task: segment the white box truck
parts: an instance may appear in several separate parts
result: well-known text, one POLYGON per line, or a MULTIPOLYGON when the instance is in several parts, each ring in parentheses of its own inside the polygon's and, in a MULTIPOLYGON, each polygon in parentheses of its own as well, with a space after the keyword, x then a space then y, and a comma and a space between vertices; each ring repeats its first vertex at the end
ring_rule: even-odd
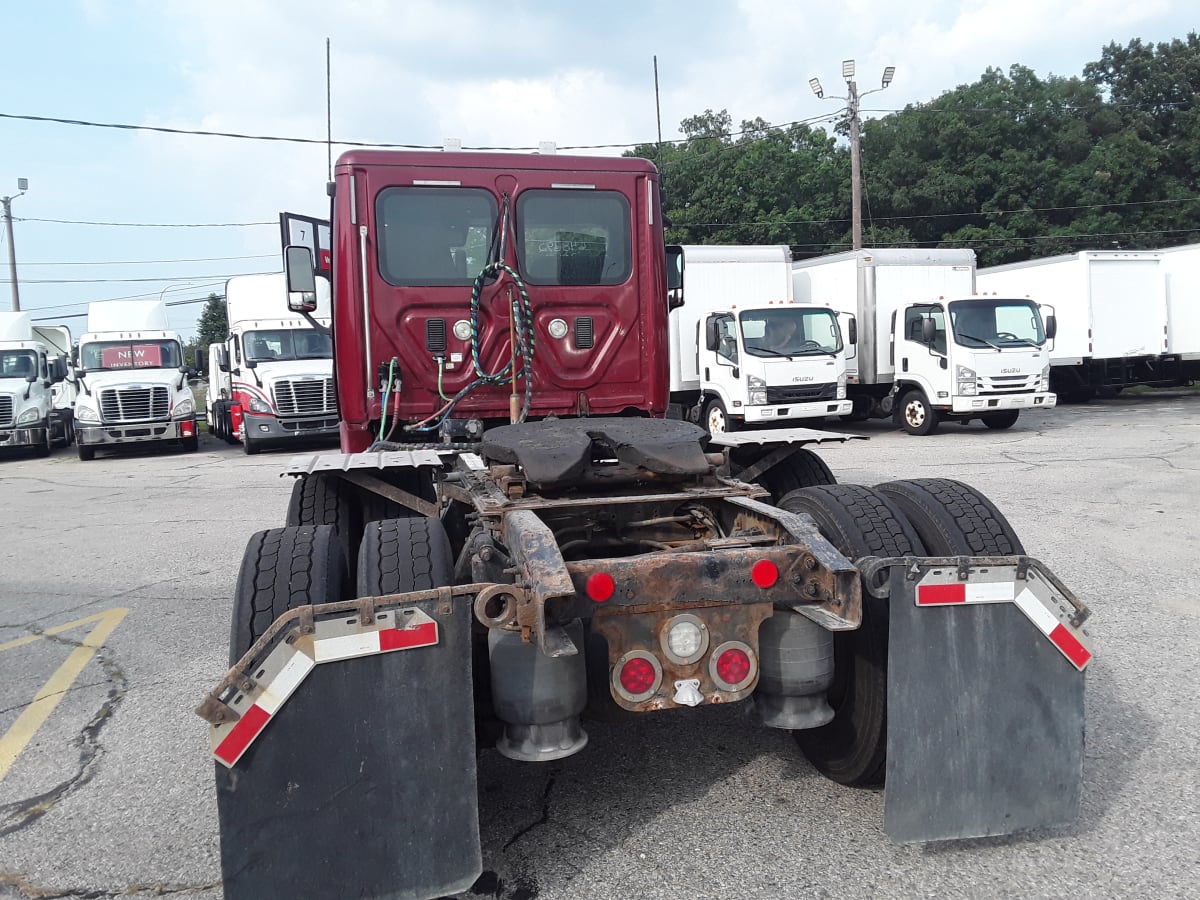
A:
POLYGON ((225 293, 230 335, 224 343, 210 345, 207 420, 211 431, 230 442, 240 441, 246 455, 305 439, 339 440, 339 420, 333 381, 332 342, 327 330, 331 316, 329 283, 323 278, 317 277, 317 309, 310 320, 288 310, 286 283, 284 273, 233 277, 227 281, 225 293))
POLYGON ((165 304, 157 300, 114 300, 89 303, 86 332, 80 339, 76 375, 79 390, 75 410, 75 433, 80 460, 92 460, 97 450, 127 444, 176 444, 186 451, 196 451, 198 444, 195 401, 187 379, 195 372, 184 363, 180 336, 169 328, 165 304))
POLYGON ((68 447, 72 439, 70 392, 66 379, 69 375, 70 336, 66 326, 34 325, 29 312, 0 312, 0 448, 29 447, 40 455, 48 455, 56 443, 68 447))
POLYGON ((1167 355, 1168 312, 1162 253, 1155 251, 1086 251, 981 269, 976 273, 979 289, 1032 298, 1054 310, 1059 327, 1051 353, 1051 387, 1066 401, 1087 401, 1099 393, 1114 392, 1133 384, 1164 385, 1180 383, 1179 362, 1167 355))
POLYGON ((1057 398, 1049 390, 1049 342, 1055 327, 1052 319, 1044 321, 1038 305, 1026 297, 979 296, 975 292, 975 255, 973 250, 876 248, 834 254, 792 263, 793 287, 796 300, 827 303, 853 319, 856 339, 847 358, 848 389, 854 404, 852 419, 892 416, 908 433, 922 435, 934 431, 942 420, 969 422, 977 418, 994 430, 1013 426, 1024 409, 1055 407, 1057 398))
POLYGON ((1179 361, 1181 381, 1200 381, 1200 243, 1162 249, 1162 261, 1165 278, 1167 305, 1167 353, 1179 361))
POLYGON ((845 352, 836 312, 825 306, 795 303, 792 293, 790 248, 785 245, 683 245, 684 303, 670 313, 671 401, 677 414, 700 422, 712 433, 733 431, 747 424, 771 424, 850 413, 851 404, 846 398, 845 352))

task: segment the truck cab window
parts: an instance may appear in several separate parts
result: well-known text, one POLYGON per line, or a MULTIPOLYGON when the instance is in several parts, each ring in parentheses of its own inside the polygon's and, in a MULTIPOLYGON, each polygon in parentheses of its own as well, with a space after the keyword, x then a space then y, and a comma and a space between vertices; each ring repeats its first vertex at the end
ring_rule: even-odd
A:
POLYGON ((906 340, 924 344, 922 336, 923 321, 928 318, 932 318, 935 324, 935 335, 933 343, 929 345, 933 351, 941 355, 945 355, 947 351, 947 336, 944 310, 939 306, 914 306, 907 309, 905 313, 905 327, 904 334, 906 340))
POLYGON ((518 231, 518 265, 523 275, 530 283, 548 285, 616 285, 626 282, 632 273, 632 242, 630 207, 626 198, 617 192, 555 189, 525 191, 518 198, 516 208, 518 231))
POLYGON ((716 352, 719 358, 726 360, 732 365, 738 365, 738 348, 735 323, 733 316, 722 316, 717 319, 719 341, 718 348, 716 352))
POLYGON ((34 355, 31 351, 21 350, 2 350, 0 354, 0 378, 25 378, 35 373, 36 365, 34 355))
POLYGON ((388 283, 399 286, 427 286, 470 285, 487 263, 498 210, 496 198, 487 190, 455 187, 393 187, 380 192, 376 206, 376 218, 380 273, 388 283))
POLYGON ((952 302, 949 309, 956 342, 967 347, 1042 345, 1046 341, 1040 313, 1031 301, 1011 299, 983 300, 973 300, 952 302))

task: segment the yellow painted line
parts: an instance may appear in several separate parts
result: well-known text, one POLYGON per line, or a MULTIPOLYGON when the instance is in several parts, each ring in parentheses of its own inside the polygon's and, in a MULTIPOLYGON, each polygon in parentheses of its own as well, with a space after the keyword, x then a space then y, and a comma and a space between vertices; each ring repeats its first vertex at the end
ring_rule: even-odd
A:
POLYGON ((52 627, 37 633, 28 635, 5 643, 0 644, 0 652, 29 644, 41 639, 47 635, 53 635, 75 629, 89 623, 103 619, 117 610, 111 610, 106 612, 100 613, 65 624, 52 627))
MULTIPOLYGON (((104 613, 47 630, 41 634, 54 634, 98 620, 97 624, 55 672, 0 740, 0 781, 4 778, 18 757, 48 718, 100 646, 105 642, 129 611, 127 608, 115 608, 104 613)), ((24 638, 0 646, 0 651, 31 642, 24 638)), ((40 636, 30 636, 34 640, 40 636)))

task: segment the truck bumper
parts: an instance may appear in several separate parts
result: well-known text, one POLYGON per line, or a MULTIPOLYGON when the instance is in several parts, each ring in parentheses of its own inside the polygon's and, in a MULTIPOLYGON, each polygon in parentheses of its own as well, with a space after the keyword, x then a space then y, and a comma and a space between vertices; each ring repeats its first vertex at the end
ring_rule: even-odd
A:
POLYGON ((178 420, 116 425, 82 425, 76 419, 75 430, 76 440, 79 445, 93 446, 140 442, 180 440, 198 435, 195 416, 186 419, 178 420))
POLYGON ((1041 392, 1032 394, 997 396, 955 396, 950 410, 954 413, 964 413, 974 415, 982 415, 993 412, 1043 408, 1052 408, 1056 406, 1057 394, 1049 392, 1041 392))
POLYGON ((282 418, 271 415, 260 415, 242 410, 242 424, 251 439, 259 443, 267 442, 276 443, 306 439, 326 438, 337 439, 340 434, 338 417, 336 413, 330 413, 324 416, 282 418))
POLYGON ((0 447, 17 447, 44 446, 46 442, 47 423, 43 422, 33 426, 7 429, 0 429, 0 447))
POLYGON ((817 418, 834 415, 847 415, 852 411, 853 401, 846 399, 771 405, 744 406, 742 412, 747 423, 772 422, 783 420, 809 418, 817 418))

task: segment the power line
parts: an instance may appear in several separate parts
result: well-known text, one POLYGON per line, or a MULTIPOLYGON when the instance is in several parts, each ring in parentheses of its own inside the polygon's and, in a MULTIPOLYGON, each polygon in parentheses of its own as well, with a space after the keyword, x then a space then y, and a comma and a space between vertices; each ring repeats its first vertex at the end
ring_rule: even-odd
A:
MULTIPOLYGON (((164 305, 170 307, 188 305, 199 303, 206 303, 213 299, 225 300, 224 294, 219 295, 213 295, 203 298, 168 302, 164 305)), ((66 314, 49 317, 34 318, 30 320, 36 322, 43 321, 58 321, 64 319, 83 318, 89 314, 85 312, 83 313, 66 314)), ((37 310, 30 311, 43 311, 45 308, 37 310)))
POLYGON ((68 262, 54 262, 42 261, 34 262, 22 261, 20 266, 93 266, 116 265, 147 265, 197 262, 226 261, 276 258, 279 254, 263 254, 257 255, 159 260, 143 260, 68 262))
POLYGON ((14 221, 91 226, 130 227, 149 228, 221 228, 267 226, 279 227, 279 222, 245 222, 223 223, 138 223, 93 221, 39 218, 24 218, 14 217, 14 221))
MULTIPOLYGON (((20 284, 83 284, 106 283, 128 283, 192 281, 213 276, 207 275, 169 276, 122 278, 74 279, 21 279, 20 284)), ((249 273, 237 273, 226 277, 233 277, 245 275, 257 275, 276 274, 273 272, 253 272, 249 273)), ((0 279, 0 284, 10 283, 8 279, 0 279)))

